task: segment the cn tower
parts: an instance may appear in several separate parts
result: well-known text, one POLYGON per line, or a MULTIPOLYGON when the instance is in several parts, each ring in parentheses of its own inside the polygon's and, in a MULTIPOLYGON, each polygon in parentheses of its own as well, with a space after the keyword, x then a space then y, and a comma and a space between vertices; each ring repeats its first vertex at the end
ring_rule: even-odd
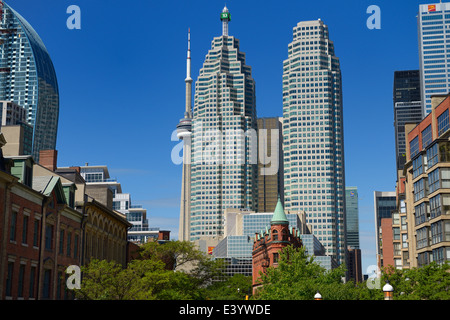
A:
POLYGON ((179 231, 179 241, 190 241, 190 223, 191 193, 190 189, 191 177, 191 146, 192 124, 192 84, 193 80, 191 77, 191 67, 190 44, 190 30, 189 28, 188 35, 187 66, 185 83, 186 91, 186 98, 184 118, 180 120, 179 124, 177 126, 177 137, 184 141, 183 152, 182 185, 180 210, 179 231))

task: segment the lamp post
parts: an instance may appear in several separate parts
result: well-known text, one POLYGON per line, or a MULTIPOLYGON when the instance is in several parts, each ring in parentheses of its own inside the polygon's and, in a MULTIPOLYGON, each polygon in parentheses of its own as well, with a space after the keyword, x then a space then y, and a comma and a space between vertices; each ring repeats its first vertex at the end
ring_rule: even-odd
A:
POLYGON ((314 297, 314 300, 322 300, 322 296, 318 290, 314 297))
POLYGON ((386 283, 383 287, 384 296, 384 300, 393 300, 393 293, 394 289, 393 288, 389 283, 387 280, 386 283))

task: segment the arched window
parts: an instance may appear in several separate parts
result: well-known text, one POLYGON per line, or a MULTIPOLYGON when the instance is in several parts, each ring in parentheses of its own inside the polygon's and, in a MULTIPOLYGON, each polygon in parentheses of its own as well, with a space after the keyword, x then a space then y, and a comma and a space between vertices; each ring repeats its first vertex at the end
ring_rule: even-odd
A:
POLYGON ((278 239, 278 231, 274 229, 272 232, 272 235, 273 241, 277 241, 278 239))

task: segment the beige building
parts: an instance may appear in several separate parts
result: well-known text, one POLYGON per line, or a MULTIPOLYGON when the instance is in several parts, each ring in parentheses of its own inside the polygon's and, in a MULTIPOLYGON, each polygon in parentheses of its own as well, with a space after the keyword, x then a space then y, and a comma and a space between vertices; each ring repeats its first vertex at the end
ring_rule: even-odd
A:
POLYGON ((403 172, 405 183, 405 199, 406 215, 400 215, 400 223, 402 227, 402 235, 405 235, 405 244, 407 248, 403 247, 404 267, 419 267, 427 265, 433 261, 440 263, 450 260, 450 123, 449 119, 450 105, 450 95, 432 96, 432 111, 417 125, 412 128, 405 128, 407 134, 406 147, 406 162, 403 172))

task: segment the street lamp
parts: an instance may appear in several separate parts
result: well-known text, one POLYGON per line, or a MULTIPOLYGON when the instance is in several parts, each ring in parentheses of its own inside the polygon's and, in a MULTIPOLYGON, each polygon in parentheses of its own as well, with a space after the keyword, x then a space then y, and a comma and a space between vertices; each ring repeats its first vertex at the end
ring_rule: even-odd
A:
POLYGON ((384 296, 384 300, 393 300, 393 293, 394 289, 393 288, 389 283, 387 280, 386 283, 383 287, 384 296))
POLYGON ((322 300, 322 296, 318 290, 314 297, 314 300, 322 300))

